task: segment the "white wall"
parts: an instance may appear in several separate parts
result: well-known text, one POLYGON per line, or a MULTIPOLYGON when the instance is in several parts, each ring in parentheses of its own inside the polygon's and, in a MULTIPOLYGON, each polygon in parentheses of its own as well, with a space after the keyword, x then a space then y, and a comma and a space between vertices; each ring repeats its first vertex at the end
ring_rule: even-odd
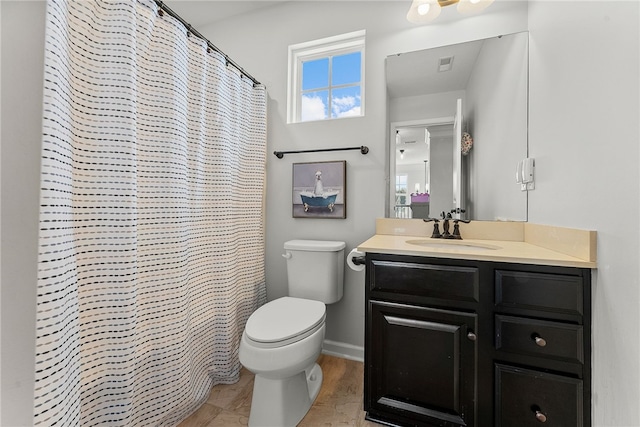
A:
POLYGON ((639 209, 640 177, 638 172, 640 123, 639 94, 639 3, 635 1, 603 2, 545 1, 531 3, 529 13, 530 39, 530 155, 536 159, 536 189, 529 194, 529 222, 598 230, 598 268, 595 277, 593 301, 593 375, 594 426, 640 426, 640 356, 639 209))
POLYGON ((454 118, 456 111, 457 99, 465 99, 465 90, 459 91, 441 92, 436 94, 412 96, 389 99, 388 107, 389 119, 389 123, 449 117, 454 118))
POLYGON ((431 137, 431 157, 432 161, 430 166, 431 180, 430 207, 430 216, 436 218, 440 217, 442 212, 449 212, 453 206, 453 164, 454 160, 453 151, 453 142, 451 137, 446 138, 440 137, 431 137))
POLYGON ((485 41, 478 55, 473 71, 466 88, 466 98, 463 104, 466 129, 474 139, 473 147, 469 154, 471 191, 470 197, 473 202, 473 218, 492 219, 504 219, 522 221, 527 221, 527 193, 521 191, 514 178, 516 163, 527 156, 527 74, 528 61, 527 50, 522 47, 527 45, 527 32, 500 38, 493 38, 485 41), (506 162, 512 167, 495 168, 496 159, 506 162))
MULTIPOLYGON (((384 216, 385 191, 388 187, 385 178, 387 119, 384 62, 388 55, 526 30, 527 20, 526 2, 495 2, 492 13, 456 21, 456 8, 446 8, 435 25, 417 26, 407 23, 406 14, 410 3, 402 1, 337 2, 321 1, 298 2, 294 1, 202 28, 201 32, 268 87, 269 99, 268 150, 294 150, 367 145, 371 151, 365 156, 352 152, 286 156, 281 160, 270 154, 267 166, 267 244, 266 267, 268 295, 271 300, 286 293, 285 264, 281 256, 283 243, 288 239, 299 238, 344 240, 349 250, 375 233, 375 218, 384 216), (287 49, 288 45, 363 29, 366 29, 366 117, 286 125, 287 49), (347 160, 348 202, 347 220, 292 219, 291 214, 291 164, 295 162, 338 160, 347 160)), ((328 307, 326 339, 345 344, 343 352, 361 356, 364 342, 364 273, 347 270, 345 278, 345 293, 341 302, 328 307)))
POLYGON ((2 384, 2 416, 0 426, 27 426, 32 424, 35 344, 35 305, 36 300, 39 181, 40 163, 44 42, 45 3, 40 1, 21 2, 17 1, 1 1, 1 11, 1 120, 1 225, 2 233, 1 250, 2 254, 1 265, 1 335, 2 357, 0 369, 2 384))
MULTIPOLYGON (((0 314, 0 384, 2 383, 2 342, 1 338, 2 322, 2 317, 0 314)), ((0 421, 1 423, 2 417, 2 388, 0 385, 0 421)), ((2 211, 2 201, 0 197, 0 223, 1 225, 2 211)), ((0 267, 2 263, 2 248, 0 245, 0 267)), ((0 6, 0 24, 2 21, 2 9, 0 6)), ((2 278, 0 272, 0 291, 2 288, 2 278)), ((2 240, 2 229, 0 226, 0 243, 2 240)), ((2 303, 2 292, 0 292, 0 308, 2 303)), ((2 130, 2 124, 0 119, 0 137, 2 130)), ((0 65, 0 82, 2 77, 2 71, 0 65)), ((2 180, 1 177, 1 172, 0 175, 0 189, 2 180)), ((0 166, 1 164, 1 150, 0 148, 0 166)), ((1 116, 1 103, 0 101, 0 118, 1 116)), ((1 53, 1 47, 0 50, 1 53)))

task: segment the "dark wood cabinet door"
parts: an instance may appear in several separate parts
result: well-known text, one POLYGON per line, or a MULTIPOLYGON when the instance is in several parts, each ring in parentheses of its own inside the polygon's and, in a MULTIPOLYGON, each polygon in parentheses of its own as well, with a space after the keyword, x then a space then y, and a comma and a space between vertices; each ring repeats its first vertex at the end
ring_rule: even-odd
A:
POLYGON ((496 413, 496 427, 536 427, 541 425, 556 427, 580 427, 584 426, 583 413, 583 381, 575 378, 500 364, 495 364, 496 393, 495 399, 496 413))
POLYGON ((475 426, 476 360, 477 314, 375 301, 369 301, 369 330, 365 401, 370 418, 376 420, 392 419, 402 425, 449 426, 475 426))

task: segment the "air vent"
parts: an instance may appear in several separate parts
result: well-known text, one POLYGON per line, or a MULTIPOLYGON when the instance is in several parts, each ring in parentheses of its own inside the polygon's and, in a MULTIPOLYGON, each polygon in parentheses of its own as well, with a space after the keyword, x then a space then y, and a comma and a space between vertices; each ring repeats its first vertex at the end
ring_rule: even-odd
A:
POLYGON ((454 57, 450 56, 451 57, 444 57, 439 59, 438 66, 438 72, 445 72, 451 70, 454 57))

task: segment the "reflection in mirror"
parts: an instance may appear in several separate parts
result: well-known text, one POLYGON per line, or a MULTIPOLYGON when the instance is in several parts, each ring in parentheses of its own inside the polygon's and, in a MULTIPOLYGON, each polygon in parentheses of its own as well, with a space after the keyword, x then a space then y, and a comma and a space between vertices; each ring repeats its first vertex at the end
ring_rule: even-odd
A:
POLYGON ((509 35, 437 48, 389 56, 386 60, 387 89, 389 120, 389 187, 386 212, 388 217, 411 218, 439 217, 442 212, 465 211, 453 217, 481 220, 506 220, 527 221, 527 195, 515 182, 515 168, 518 162, 527 156, 528 56, 528 32, 509 35), (468 133, 473 141, 471 148, 460 143, 464 133, 468 133))
POLYGON ((452 144, 454 135, 453 120, 445 118, 431 121, 434 123, 407 123, 394 126, 396 133, 396 157, 395 166, 396 186, 394 207, 395 217, 406 218, 429 218, 433 212, 435 216, 445 210, 449 211, 452 207, 453 201, 453 155, 452 144))

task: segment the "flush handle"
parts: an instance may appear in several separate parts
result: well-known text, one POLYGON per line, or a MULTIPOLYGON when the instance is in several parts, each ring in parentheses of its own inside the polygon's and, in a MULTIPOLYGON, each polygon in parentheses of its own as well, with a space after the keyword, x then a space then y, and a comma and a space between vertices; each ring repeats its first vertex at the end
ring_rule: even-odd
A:
POLYGON ((293 255, 289 252, 284 253, 286 254, 282 254, 282 257, 286 259, 290 259, 292 256, 293 255))

